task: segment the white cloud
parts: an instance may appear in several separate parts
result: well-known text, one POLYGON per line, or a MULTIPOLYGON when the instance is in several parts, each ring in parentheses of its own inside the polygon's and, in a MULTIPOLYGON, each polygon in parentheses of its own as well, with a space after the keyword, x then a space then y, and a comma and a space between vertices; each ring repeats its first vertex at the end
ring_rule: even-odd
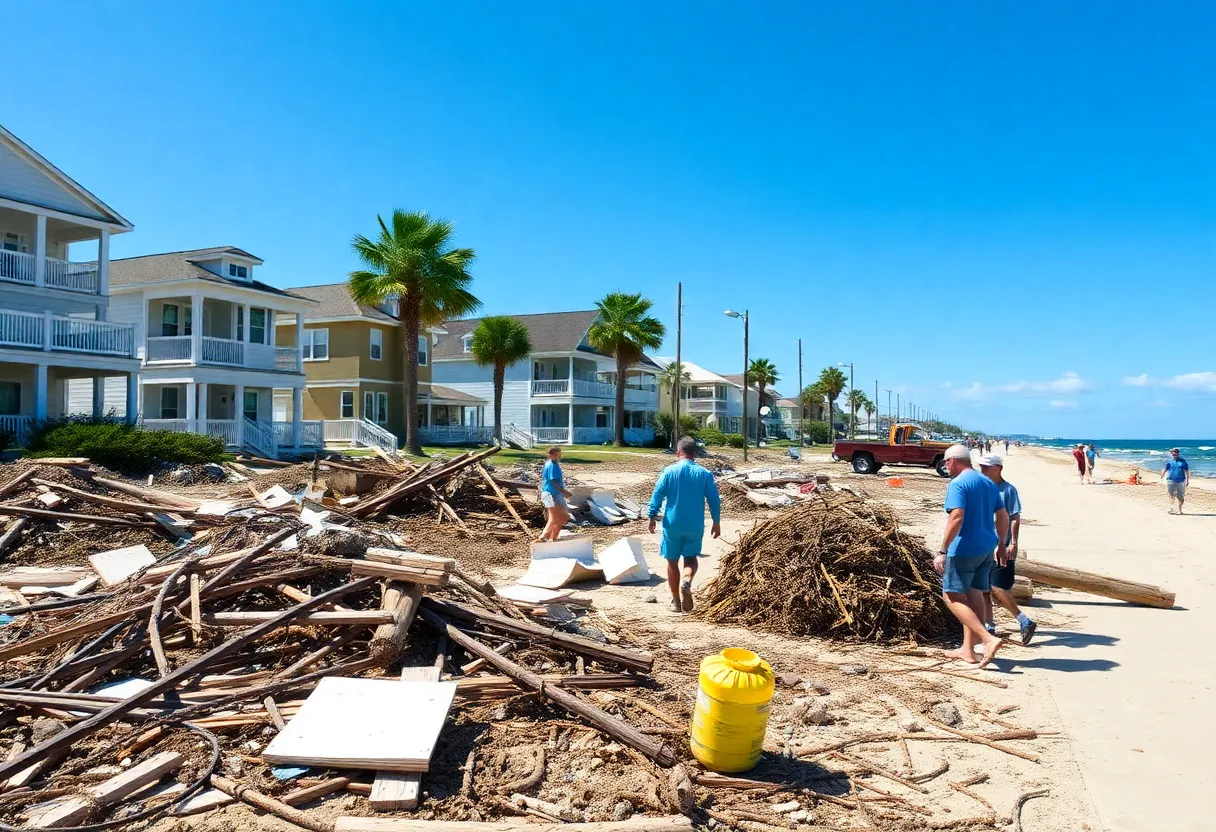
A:
POLYGON ((1216 372, 1208 371, 1206 372, 1197 372, 1178 375, 1161 382, 1164 386, 1187 391, 1199 391, 1216 393, 1216 372))
POLYGON ((1141 387, 1148 386, 1151 380, 1148 374, 1146 373, 1136 376, 1125 377, 1123 381, 1125 385, 1141 387))
POLYGON ((1073 409, 1077 407, 1077 403, 1075 401, 1065 400, 1053 400, 1049 402, 1050 407, 1058 409, 1073 409))
POLYGON ((1156 408, 1167 408, 1170 406, 1169 402, 1165 399, 1158 399, 1148 403, 1146 406, 1156 408))
POLYGON ((1032 397, 1054 395, 1070 395, 1089 391, 1094 386, 1075 372, 1067 372, 1055 379, 1027 381, 1023 380, 994 385, 984 385, 975 381, 970 386, 952 389, 952 395, 957 398, 975 401, 990 399, 996 395, 1003 394, 1025 397, 1032 397))

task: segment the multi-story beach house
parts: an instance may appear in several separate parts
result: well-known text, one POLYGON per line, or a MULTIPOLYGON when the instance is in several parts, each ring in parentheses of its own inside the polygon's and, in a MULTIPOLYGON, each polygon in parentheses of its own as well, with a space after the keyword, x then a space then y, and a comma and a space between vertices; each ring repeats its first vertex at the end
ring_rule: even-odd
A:
POLYGON ((136 358, 134 329, 129 323, 111 322, 108 310, 111 288, 109 249, 111 235, 132 231, 133 225, 5 129, 0 126, 0 431, 15 434, 20 445, 34 422, 70 413, 69 389, 73 384, 83 390, 88 411, 103 414, 108 379, 125 413, 132 417, 136 410, 139 362, 136 358))
POLYGON ((314 306, 316 302, 257 280, 255 273, 263 261, 241 248, 225 246, 112 260, 110 267, 110 318, 133 327, 137 355, 140 360, 138 400, 133 408, 148 428, 198 432, 221 437, 229 448, 247 448, 274 458, 281 450, 314 447, 321 442, 320 424, 303 420, 304 375, 299 348, 275 345, 275 318, 286 314, 299 316, 314 306), (274 404, 276 390, 291 403, 290 412, 276 419, 274 404))
MULTIPOLYGON (((594 310, 512 316, 528 329, 533 351, 529 358, 506 369, 502 408, 504 440, 520 443, 565 444, 600 443, 612 440, 616 417, 615 396, 615 359, 591 348, 586 335, 597 314, 594 310)), ((431 372, 433 384, 488 402, 484 409, 486 424, 493 426, 493 368, 478 366, 470 351, 471 336, 480 319, 448 321, 434 343, 431 372)), ((657 364, 645 356, 641 362, 627 371, 623 419, 627 441, 641 445, 654 437, 649 418, 658 408, 657 364)))
MULTIPOLYGON (((396 447, 404 436, 405 416, 402 329, 396 317, 395 301, 376 307, 354 302, 345 283, 293 288, 292 292, 315 302, 312 308, 303 313, 303 366, 306 378, 303 406, 305 420, 323 420, 326 443, 396 447)), ((483 442, 490 438, 490 429, 484 425, 485 399, 432 383, 432 354, 442 329, 434 328, 419 336, 418 353, 419 392, 417 402, 422 441, 431 444, 483 442)), ((277 319, 277 342, 280 348, 297 344, 296 315, 277 319)))
MULTIPOLYGON (((685 360, 682 365, 689 378, 681 384, 681 413, 691 416, 702 426, 708 424, 715 425, 725 433, 742 433, 743 399, 742 375, 721 375, 685 360)), ((754 385, 748 394, 749 436, 755 438, 759 407, 754 385)), ((666 411, 671 411, 671 393, 665 389, 661 391, 661 407, 666 411)), ((663 369, 674 362, 674 357, 661 357, 654 360, 663 369)))

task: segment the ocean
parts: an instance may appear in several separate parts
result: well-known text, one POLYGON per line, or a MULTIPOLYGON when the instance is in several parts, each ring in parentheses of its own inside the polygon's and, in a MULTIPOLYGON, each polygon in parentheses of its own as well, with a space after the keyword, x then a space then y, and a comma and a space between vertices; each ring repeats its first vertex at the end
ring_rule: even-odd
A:
POLYGON ((1100 455, 1098 465, 1099 471, 1104 458, 1138 465, 1155 474, 1160 471, 1170 448, 1178 447, 1180 454, 1188 463, 1193 476, 1216 477, 1216 440, 1141 440, 1111 439, 1104 440, 1076 438, 1072 439, 1031 439, 1028 444, 1044 447, 1068 449, 1082 442, 1088 444, 1092 441, 1100 455))

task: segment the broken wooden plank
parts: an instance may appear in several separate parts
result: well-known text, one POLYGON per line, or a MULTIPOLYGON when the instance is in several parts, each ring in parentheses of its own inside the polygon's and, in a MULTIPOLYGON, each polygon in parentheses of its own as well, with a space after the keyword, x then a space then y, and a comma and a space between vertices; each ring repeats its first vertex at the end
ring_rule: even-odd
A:
POLYGON ((494 822, 450 821, 423 820, 404 818, 354 817, 347 816, 339 817, 334 826, 335 832, 693 832, 694 827, 691 819, 683 815, 652 817, 639 815, 624 821, 573 823, 534 823, 524 819, 494 822))
POLYGON ((176 510, 192 510, 198 507, 198 503, 183 497, 167 492, 138 487, 118 480, 114 480, 101 477, 86 469, 69 468, 69 472, 79 479, 91 482, 111 490, 137 497, 148 503, 172 507, 176 510))
MULTIPOLYGON (((336 610, 315 612, 299 616, 294 623, 302 625, 350 626, 375 626, 394 623, 392 611, 376 610, 336 610)), ((202 615, 203 623, 215 626, 247 626, 271 620, 282 614, 281 611, 250 611, 246 612, 221 612, 202 615)))
POLYGON ((28 506, 19 506, 8 503, 0 503, 0 514, 8 514, 58 520, 62 520, 134 527, 140 527, 152 525, 151 521, 141 521, 123 517, 98 515, 90 515, 35 508, 28 506))
MULTIPOLYGON (((371 807, 378 811, 386 811, 418 808, 421 778, 419 773, 395 772, 377 772, 372 785, 370 800, 371 807)), ((440 670, 433 666, 403 668, 401 674, 402 683, 421 682, 439 682, 440 670)))
POLYGON ((421 568, 410 566, 402 566, 370 560, 349 560, 351 574, 359 576, 375 576, 428 586, 444 586, 448 584, 449 572, 436 568, 421 568))
POLYGON ((380 625, 374 632, 369 645, 369 653, 383 668, 391 665, 399 656, 407 633, 415 617, 424 589, 420 584, 391 581, 383 589, 381 605, 382 610, 390 612, 393 620, 389 623, 380 625))
POLYGON ((241 801, 270 813, 291 823, 314 832, 333 832, 333 824, 313 818, 309 813, 297 810, 282 802, 227 778, 212 774, 211 783, 215 788, 241 801))
POLYGON ((346 777, 333 777, 310 786, 296 789, 282 796, 282 802, 293 807, 301 805, 336 792, 345 790, 351 783, 350 779, 346 777))
POLYGON ((95 494, 63 484, 34 477, 33 482, 44 487, 56 489, 79 499, 99 505, 127 511, 161 512, 174 511, 190 514, 191 510, 176 504, 168 505, 161 503, 146 503, 125 499, 95 494))
POLYGON ((525 534, 531 534, 531 529, 518 513, 507 497, 484 466, 479 462, 475 467, 480 474, 491 488, 497 497, 517 523, 525 534))
POLYGON ((81 567, 16 567, 0 573, 0 586, 11 588, 19 588, 23 586, 38 586, 55 587, 71 585, 91 576, 91 571, 81 567))
POLYGON ((124 582, 133 575, 155 564, 156 560, 146 545, 137 545, 96 553, 88 556, 89 563, 101 578, 104 585, 108 587, 124 582))
POLYGON ((52 806, 30 821, 29 826, 36 828, 75 826, 86 820, 95 807, 105 807, 119 802, 150 784, 157 782, 166 774, 175 770, 183 765, 185 758, 177 752, 162 752, 101 783, 86 788, 82 796, 68 798, 52 806))

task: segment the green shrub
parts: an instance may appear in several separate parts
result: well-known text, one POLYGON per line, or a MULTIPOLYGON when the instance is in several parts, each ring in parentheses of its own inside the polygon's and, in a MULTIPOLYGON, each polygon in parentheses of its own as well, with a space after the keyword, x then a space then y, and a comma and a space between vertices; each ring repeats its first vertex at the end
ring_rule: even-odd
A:
POLYGON ((221 438, 192 433, 181 433, 159 430, 144 430, 136 426, 113 420, 75 417, 67 419, 48 421, 35 426, 26 444, 26 457, 85 457, 107 468, 137 474, 149 473, 165 463, 193 465, 220 461, 226 448, 221 438))
MULTIPOLYGON (((674 421, 672 413, 668 412, 655 412, 650 415, 649 422, 655 434, 653 447, 667 447, 670 443, 674 421)), ((692 436, 697 437, 699 429, 696 419, 683 413, 680 418, 680 436, 692 436)))
POLYGON ((716 425, 707 425, 698 429, 695 433, 695 437, 706 445, 722 446, 727 444, 727 435, 720 430, 716 425))
POLYGON ((831 431, 827 423, 822 421, 805 420, 802 424, 802 429, 805 435, 809 437, 814 443, 830 443, 832 440, 831 431))
POLYGON ((724 442, 718 444, 725 444, 730 447, 740 449, 744 447, 744 438, 742 434, 723 434, 724 442))

